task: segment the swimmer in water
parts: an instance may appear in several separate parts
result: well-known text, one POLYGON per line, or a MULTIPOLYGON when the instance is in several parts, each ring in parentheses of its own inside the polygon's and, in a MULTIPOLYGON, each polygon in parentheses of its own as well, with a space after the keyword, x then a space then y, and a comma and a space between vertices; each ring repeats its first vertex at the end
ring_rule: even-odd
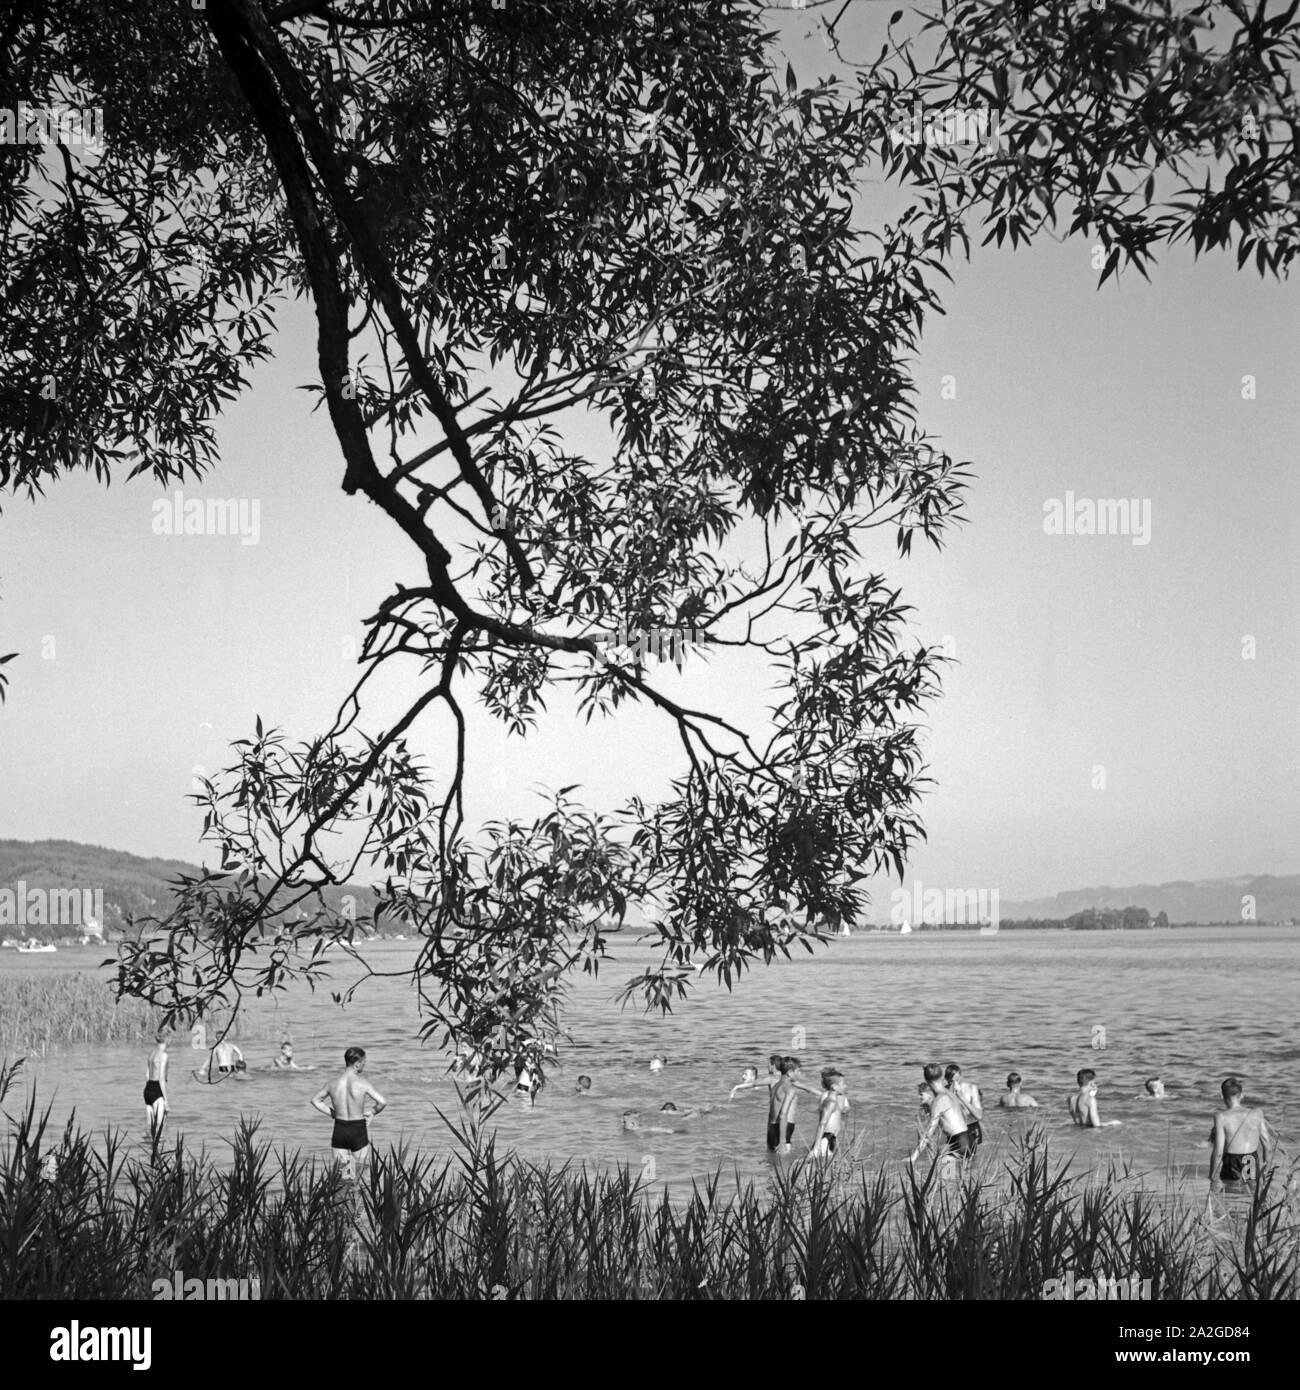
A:
POLYGON ((843 1123, 843 1115, 849 1107, 844 1078, 840 1072, 833 1068, 827 1068, 820 1074, 823 1088, 817 1130, 811 1149, 811 1155, 818 1159, 828 1159, 834 1154, 843 1123))
POLYGON ((1161 1099, 1165 1098, 1166 1094, 1163 1082, 1157 1075, 1147 1079, 1144 1084, 1145 1096, 1152 1098, 1161 1099))
POLYGON ((1117 1120, 1102 1122, 1099 1117, 1096 1098, 1098 1089, 1095 1071, 1089 1068, 1078 1070, 1076 1078, 1079 1091, 1068 1101, 1068 1109, 1077 1127, 1095 1128, 1117 1126, 1123 1123, 1117 1120))
POLYGON ((963 1081, 959 1064, 951 1063, 945 1068, 945 1080, 950 1091, 958 1100, 967 1124, 967 1131, 972 1152, 982 1143, 983 1137, 981 1124, 982 1114, 982 1096, 978 1087, 972 1083, 963 1081))
POLYGON ((313 1070, 315 1067, 301 1067, 294 1061, 292 1041, 286 1040, 281 1044, 280 1055, 274 1059, 272 1064, 276 1069, 285 1070, 313 1070))
POLYGON ((729 1093, 729 1100, 741 1091, 757 1088, 761 1085, 766 1086, 770 1094, 772 1090, 782 1079, 781 1064, 784 1058, 779 1054, 771 1054, 769 1058, 767 1075, 760 1081, 755 1068, 746 1068, 742 1076, 742 1081, 729 1093))
POLYGON ((1007 1092, 999 1098, 999 1106, 1005 1108, 1038 1108, 1038 1103, 1033 1097, 1023 1093, 1021 1089, 1022 1079, 1019 1073, 1012 1071, 1006 1078, 1007 1092))
POLYGON ((674 1133, 672 1129, 666 1126, 646 1125, 642 1123, 639 1111, 632 1109, 623 1112, 622 1121, 624 1131, 642 1133, 674 1133))
POLYGON ((1213 1144, 1210 1167, 1210 1192, 1222 1191, 1224 1184, 1256 1181, 1275 1139, 1260 1108, 1247 1108, 1242 1105, 1243 1085, 1235 1076, 1224 1079, 1220 1089, 1226 1108, 1216 1113, 1212 1135, 1213 1144))
POLYGON ((591 1090, 592 1084, 592 1080, 589 1075, 583 1074, 578 1077, 575 1090, 575 1094, 586 1094, 591 1090))
MULTIPOLYGON (((759 1085, 757 1069, 753 1067, 746 1067, 743 1072, 741 1081, 729 1091, 728 1100, 733 1100, 739 1092, 755 1088, 759 1085)), ((775 1084, 775 1076, 770 1084, 775 1084)))
POLYGON ((652 1072, 658 1072, 663 1070, 667 1063, 666 1057, 660 1055, 656 1055, 650 1059, 649 1068, 652 1072))

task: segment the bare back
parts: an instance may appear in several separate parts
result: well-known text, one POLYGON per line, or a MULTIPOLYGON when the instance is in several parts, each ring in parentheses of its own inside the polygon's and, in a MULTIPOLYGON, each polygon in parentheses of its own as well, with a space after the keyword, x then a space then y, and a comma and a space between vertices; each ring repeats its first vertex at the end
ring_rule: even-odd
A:
POLYGON ((960 1082, 953 1088, 954 1092, 968 1120, 982 1120, 982 1100, 978 1088, 971 1082, 960 1082))
POLYGON ((937 1092, 931 1106, 931 1121, 937 1116, 945 1134, 952 1135, 964 1132, 968 1127, 963 1117, 961 1108, 955 1097, 949 1091, 937 1092))
POLYGON ((1224 1152, 1231 1154, 1250 1154, 1258 1151, 1262 1143, 1266 1145, 1270 1136, 1262 1110, 1254 1108, 1231 1107, 1216 1113, 1214 1139, 1216 1144, 1222 1143, 1224 1152))
POLYGON ((166 1070, 168 1059, 168 1055, 164 1049, 157 1047, 150 1055, 147 1062, 147 1080, 161 1082, 165 1081, 166 1070))
POLYGON ((359 1120, 365 1118, 365 1102, 372 1097, 378 1100, 378 1094, 366 1079, 349 1068, 328 1086, 326 1090, 336 1118, 342 1120, 359 1120))
POLYGON ((778 1122, 783 1111, 787 1093, 791 1089, 785 1076, 781 1076, 771 1087, 769 1094, 769 1122, 774 1123, 778 1122))

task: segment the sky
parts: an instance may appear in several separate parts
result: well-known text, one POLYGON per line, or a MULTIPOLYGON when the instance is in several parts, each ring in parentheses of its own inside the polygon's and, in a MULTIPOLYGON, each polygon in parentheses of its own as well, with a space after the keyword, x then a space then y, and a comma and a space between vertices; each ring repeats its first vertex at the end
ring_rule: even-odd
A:
MULTIPOLYGON (((964 524, 938 553, 923 544, 902 560, 884 533, 865 562, 901 584, 915 642, 945 643, 956 660, 927 716, 933 790, 921 808, 929 838, 914 854, 906 877, 930 886, 998 889, 1004 902, 1085 886, 1300 871, 1300 474, 1297 469, 1300 302, 1296 285, 1236 272, 1234 258, 1162 250, 1149 284, 1131 273, 1098 289, 1090 242, 1079 238, 1018 251, 977 250, 941 292, 947 315, 928 320, 914 368, 920 424, 975 471, 964 524), (1048 534, 1044 508, 1082 499, 1136 499, 1144 536, 1048 534)), ((398 580, 418 581, 416 557, 367 501, 341 493, 342 459, 325 417, 300 387, 316 378, 311 314, 301 302, 282 311, 276 355, 219 425, 221 465, 184 496, 257 502, 258 537, 156 535, 154 503, 175 493, 144 477, 106 489, 84 476, 63 478, 36 502, 6 496, 0 516, 0 652, 20 651, 0 718, 0 838, 84 840, 140 854, 212 861, 198 840, 202 816, 188 799, 196 771, 215 772, 258 717, 300 740, 324 731, 353 680, 362 620, 398 580)), ((539 813, 538 789, 578 783, 589 804, 612 807, 632 791, 653 799, 681 769, 681 749, 664 719, 639 709, 588 727, 561 697, 525 742, 479 711, 470 714, 469 820, 539 813)), ((754 662, 722 656, 662 679, 663 689, 758 725, 770 685, 754 662)), ((411 740, 434 760, 445 746, 446 724, 433 717, 411 740)), ((574 420, 574 443, 600 448, 601 432, 574 420)), ((388 690, 367 725, 378 730, 399 692, 388 690)), ((874 916, 887 917, 889 884, 878 882, 874 916)))

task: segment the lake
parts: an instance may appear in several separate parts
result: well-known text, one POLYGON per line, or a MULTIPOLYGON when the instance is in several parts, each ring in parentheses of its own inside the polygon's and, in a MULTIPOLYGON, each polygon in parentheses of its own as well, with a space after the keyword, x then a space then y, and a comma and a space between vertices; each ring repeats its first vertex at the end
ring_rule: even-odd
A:
MULTIPOLYGON (((1299 1101, 1300 930, 1244 925, 1167 931, 874 934, 842 940, 750 974, 733 994, 707 980, 667 1019, 617 1008, 616 987, 655 959, 650 949, 618 936, 599 980, 576 980, 566 1021, 573 1035, 535 1108, 513 1098, 495 1118, 499 1144, 529 1157, 653 1167, 657 1183, 681 1181, 717 1168, 761 1179, 767 1174, 765 1088, 725 1099, 747 1064, 764 1073, 769 1052, 799 1052, 809 1085, 829 1063, 844 1072, 852 1105, 849 1134, 868 1161, 904 1158, 914 1141, 915 1089, 924 1061, 956 1061, 985 1094, 985 1132, 995 1152, 1005 1152, 1032 1117, 1049 1131, 1055 1151, 1081 1173, 1118 1159, 1160 1179, 1207 1168, 1206 1141, 1222 1078, 1236 1072, 1284 1142, 1299 1101), (1123 1126, 1095 1132, 1075 1130, 1064 1110, 1078 1067, 1098 1071, 1100 1115, 1123 1126), (658 1110, 669 1099, 679 1107, 713 1105, 678 1134, 640 1135, 622 1131, 624 1109, 658 1110), (1043 1107, 1037 1112, 999 1112, 995 1102, 1013 1068, 1043 1107), (1140 1098, 1144 1077, 1159 1073, 1170 1094, 1163 1102, 1140 1098), (657 1052, 670 1059, 664 1072, 650 1073, 647 1061, 657 1052), (580 1072, 594 1078, 590 1094, 573 1094, 580 1072)), ((450 1151, 452 1138, 436 1112, 457 1114, 444 1056, 418 1045, 415 992, 398 979, 371 980, 344 1011, 325 990, 246 1004, 258 1040, 242 1044, 251 1073, 211 1087, 189 1074, 204 1058, 181 1034, 172 1048, 169 1127, 219 1160, 240 1116, 260 1117, 262 1136, 277 1145, 327 1155, 330 1123, 308 1106, 311 1094, 342 1067, 343 1050, 354 1043, 368 1050, 368 1076, 390 1103, 371 1131, 380 1149, 401 1139, 428 1151, 450 1151), (319 1068, 312 1074, 271 1071, 283 1027, 291 1030, 298 1062, 319 1068)), ((74 1110, 83 1128, 121 1127, 135 1143, 143 1139, 145 1048, 77 1046, 28 1060, 26 1078, 60 1126, 74 1110)), ((103 949, 34 956, 0 953, 3 973, 94 968, 103 949)), ((396 971, 415 960, 417 942, 368 944, 366 958, 377 970, 396 971)), ((807 1141, 815 1128, 815 1099, 803 1096, 798 1129, 807 1141)), ((341 956, 336 986, 352 979, 341 956)))

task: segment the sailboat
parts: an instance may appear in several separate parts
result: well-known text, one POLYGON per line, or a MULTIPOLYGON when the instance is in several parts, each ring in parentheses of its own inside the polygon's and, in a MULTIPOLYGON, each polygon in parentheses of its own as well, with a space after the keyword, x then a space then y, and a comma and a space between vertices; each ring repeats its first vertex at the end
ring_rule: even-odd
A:
POLYGON ((912 928, 909 922, 904 921, 901 926, 900 931, 900 935, 907 935, 912 933, 912 928))
POLYGON ((16 947, 19 953, 51 953, 57 951, 57 947, 51 943, 42 944, 34 937, 16 947))

